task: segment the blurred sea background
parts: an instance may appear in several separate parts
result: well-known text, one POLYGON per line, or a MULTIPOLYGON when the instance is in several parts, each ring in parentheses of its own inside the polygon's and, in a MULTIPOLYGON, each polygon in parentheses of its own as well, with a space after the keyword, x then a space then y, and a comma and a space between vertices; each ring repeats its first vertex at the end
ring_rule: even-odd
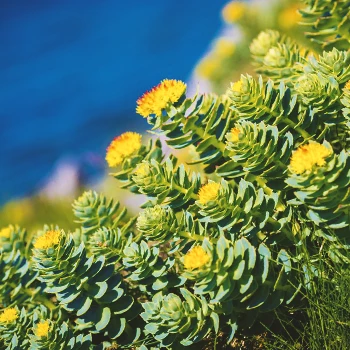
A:
POLYGON ((147 123, 135 113, 136 99, 166 77, 188 81, 195 65, 208 48, 210 41, 220 32, 222 25, 220 11, 226 0, 180 0, 126 1, 116 0, 86 1, 3 0, 0 4, 0 137, 2 144, 0 152, 0 205, 10 200, 31 195, 46 187, 50 192, 69 191, 76 185, 64 181, 62 188, 59 179, 75 178, 85 184, 100 179, 105 172, 105 150, 112 138, 128 130, 144 132, 147 128, 147 123))

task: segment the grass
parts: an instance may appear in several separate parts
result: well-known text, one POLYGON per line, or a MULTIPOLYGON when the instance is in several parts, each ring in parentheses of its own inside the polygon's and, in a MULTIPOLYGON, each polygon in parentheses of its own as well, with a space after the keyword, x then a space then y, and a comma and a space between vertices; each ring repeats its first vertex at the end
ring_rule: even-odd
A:
POLYGON ((330 259, 328 252, 332 246, 326 243, 317 255, 310 256, 306 250, 301 264, 304 272, 300 274, 300 279, 304 286, 299 303, 289 310, 289 316, 286 317, 286 313, 277 315, 279 318, 279 331, 271 330, 272 339, 267 342, 266 349, 273 350, 293 350, 297 349, 308 350, 346 350, 350 349, 350 273, 349 264, 346 263, 350 257, 350 252, 342 247, 339 248, 344 258, 335 260, 330 259))

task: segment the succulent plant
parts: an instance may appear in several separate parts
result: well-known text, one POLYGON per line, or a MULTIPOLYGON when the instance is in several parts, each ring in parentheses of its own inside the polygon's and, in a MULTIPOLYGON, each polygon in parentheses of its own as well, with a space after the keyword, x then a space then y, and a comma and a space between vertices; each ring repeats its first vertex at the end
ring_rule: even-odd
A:
POLYGON ((293 136, 288 132, 283 135, 279 135, 278 127, 266 125, 263 121, 258 124, 250 122, 244 121, 236 124, 226 136, 227 140, 227 148, 230 159, 215 170, 217 174, 224 177, 235 177, 250 173, 262 176, 277 177, 282 177, 287 169, 287 165, 290 157, 293 145, 293 136))
POLYGON ((339 86, 335 78, 331 77, 327 79, 316 73, 307 73, 300 76, 295 84, 295 90, 303 104, 312 110, 312 113, 318 113, 318 118, 322 118, 324 122, 329 124, 342 122, 343 120, 336 117, 341 108, 339 101, 340 93, 339 86))
MULTIPOLYGON (((348 271, 350 260, 349 212, 350 204, 349 142, 350 114, 349 1, 305 0, 306 6, 301 12, 306 25, 311 27, 310 37, 328 51, 318 54, 309 50, 277 31, 267 30, 254 39, 250 48, 259 76, 243 75, 221 95, 197 93, 190 98, 184 81, 165 79, 138 99, 136 110, 150 124, 152 133, 160 135, 171 149, 185 149, 190 146, 191 159, 181 165, 182 156, 167 155, 159 139, 143 143, 141 134, 129 131, 115 137, 106 150, 106 161, 114 177, 120 181, 120 187, 148 198, 137 216, 129 216, 126 209, 117 201, 91 191, 86 192, 74 202, 73 209, 78 225, 72 233, 52 225, 28 234, 25 230, 11 225, 0 229, 0 349, 32 350, 37 349, 148 349, 217 348, 216 341, 226 338, 229 344, 236 335, 245 337, 262 328, 269 329, 274 318, 295 317, 288 305, 304 303, 303 295, 315 289, 314 281, 321 278, 327 281, 335 276, 328 268, 337 263, 339 276, 348 271)), ((232 45, 221 42, 221 50, 227 63, 232 55, 232 45)), ((229 4, 226 9, 244 9, 246 5, 229 4)), ((251 17, 242 12, 237 14, 245 21, 251 17)))
POLYGON ((47 286, 44 292, 55 294, 58 302, 61 307, 69 312, 75 312, 77 317, 76 322, 78 329, 88 329, 92 333, 98 333, 102 331, 111 339, 119 337, 125 330, 127 318, 133 318, 133 314, 126 316, 128 310, 132 309, 134 302, 133 298, 126 294, 122 279, 119 273, 115 272, 114 263, 107 263, 103 255, 96 258, 86 256, 86 250, 83 243, 76 249, 71 235, 58 231, 49 231, 38 237, 34 244, 33 259, 35 270, 39 272, 39 280, 45 282, 47 286))
POLYGON ((184 288, 180 288, 181 297, 172 293, 165 295, 160 292, 154 295, 151 302, 147 302, 143 304, 144 311, 140 316, 145 320, 146 324, 145 329, 146 333, 152 334, 154 338, 160 342, 161 346, 167 347, 177 344, 187 346, 199 341, 205 337, 211 330, 218 332, 219 323, 217 314, 210 309, 208 304, 204 298, 197 297, 184 288))
POLYGON ((307 6, 300 11, 303 17, 303 25, 308 26, 311 30, 305 34, 313 41, 320 44, 323 49, 335 47, 339 49, 346 49, 349 47, 350 39, 349 34, 350 22, 349 5, 347 0, 331 1, 333 0, 302 0, 307 6))
POLYGON ((307 215, 315 224, 332 229, 346 229, 349 224, 349 214, 350 194, 349 190, 350 176, 349 177, 350 162, 348 153, 343 151, 338 155, 334 154, 329 143, 325 142, 322 145, 317 143, 311 143, 299 147, 294 153, 291 159, 290 168, 290 175, 286 182, 289 186, 295 189, 295 199, 290 200, 289 203, 295 205, 306 205, 308 210, 307 215))
POLYGON ((157 204, 156 206, 148 208, 140 212, 140 213, 137 219, 137 227, 144 237, 149 240, 154 241, 164 242, 177 237, 178 229, 178 223, 175 215, 173 211, 170 207, 163 207, 157 204))

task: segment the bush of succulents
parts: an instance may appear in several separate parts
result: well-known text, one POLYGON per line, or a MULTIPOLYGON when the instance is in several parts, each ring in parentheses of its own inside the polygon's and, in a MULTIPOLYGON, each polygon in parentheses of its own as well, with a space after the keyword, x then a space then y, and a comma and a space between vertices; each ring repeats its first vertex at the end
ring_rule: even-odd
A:
POLYGON ((299 301, 302 290, 308 287, 308 281, 327 272, 316 269, 319 250, 326 251, 330 264, 336 262, 348 269, 347 251, 350 247, 349 218, 349 199, 350 53, 350 6, 348 1, 305 0, 306 7, 301 10, 304 25, 309 27, 308 36, 320 45, 320 53, 310 53, 291 39, 271 30, 264 31, 252 42, 250 49, 259 76, 243 75, 222 95, 206 94, 187 97, 185 82, 166 79, 137 100, 137 112, 149 122, 152 133, 159 136, 173 149, 189 149, 195 155, 190 164, 202 164, 201 171, 195 171, 187 164, 181 164, 175 155, 167 155, 159 138, 143 143, 141 134, 128 132, 116 137, 107 149, 106 160, 120 187, 147 198, 138 215, 134 218, 116 201, 91 191, 86 192, 72 204, 80 229, 68 233, 55 226, 47 226, 32 236, 14 224, 0 230, 0 349, 111 349, 115 348, 154 349, 162 348, 179 349, 213 339, 220 335, 228 344, 236 336, 260 325, 270 326, 278 309, 288 313, 286 306, 299 301), (305 252, 312 255, 315 268, 302 266, 305 252))

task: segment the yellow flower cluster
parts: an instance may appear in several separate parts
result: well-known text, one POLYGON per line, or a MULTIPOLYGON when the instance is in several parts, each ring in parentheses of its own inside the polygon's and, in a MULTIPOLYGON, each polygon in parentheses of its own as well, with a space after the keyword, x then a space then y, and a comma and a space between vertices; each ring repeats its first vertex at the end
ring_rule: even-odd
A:
POLYGON ((40 321, 42 322, 38 323, 36 327, 35 334, 38 337, 47 337, 49 330, 49 320, 44 320, 46 321, 40 321))
POLYGON ((229 135, 229 141, 234 142, 235 142, 239 141, 239 137, 240 131, 238 128, 232 128, 229 135))
POLYGON ((349 90, 350 90, 350 79, 345 85, 344 89, 349 90))
POLYGON ((7 310, 6 308, 0 316, 0 323, 9 323, 13 322, 19 317, 18 312, 16 309, 17 308, 8 308, 7 310))
POLYGON ((6 228, 2 228, 0 231, 0 237, 6 238, 10 238, 11 233, 12 231, 10 227, 4 227, 6 228))
POLYGON ((324 166, 326 163, 325 158, 331 154, 331 150, 326 147, 325 146, 315 142, 311 142, 307 145, 303 145, 298 148, 293 154, 291 158, 290 165, 290 170, 294 173, 298 174, 302 174, 303 172, 312 170, 313 166, 317 165, 318 166, 324 166))
POLYGON ((140 134, 133 132, 126 132, 119 136, 114 139, 111 143, 107 149, 106 158, 105 158, 107 162, 110 167, 115 167, 121 164, 125 158, 129 157, 132 154, 140 149, 142 144, 141 142, 142 138, 140 134))
POLYGON ((235 1, 231 1, 223 8, 222 12, 222 16, 225 22, 230 23, 232 23, 242 18, 246 9, 246 5, 244 3, 235 1))
POLYGON ((203 266, 210 260, 209 256, 201 246, 197 246, 193 248, 185 255, 184 260, 184 267, 187 269, 192 269, 199 268, 203 266))
POLYGON ((34 248, 39 249, 46 249, 54 246, 58 244, 59 244, 62 235, 61 231, 57 230, 49 230, 42 235, 38 237, 34 244, 34 248))
POLYGON ((150 168, 149 164, 147 163, 142 163, 136 168, 135 173, 136 175, 143 176, 147 176, 149 174, 150 168))
POLYGON ((240 93, 242 88, 242 81, 240 80, 236 82, 232 84, 231 83, 231 88, 233 92, 235 92, 240 93))
POLYGON ((203 204, 203 205, 208 203, 210 201, 215 200, 218 194, 219 190, 221 186, 219 183, 211 182, 209 182, 209 183, 201 187, 198 194, 199 198, 199 203, 203 204))
POLYGON ((137 105, 136 112, 142 116, 147 117, 152 114, 154 114, 159 117, 162 113, 162 110, 166 108, 169 103, 173 104, 177 102, 182 96, 186 90, 186 84, 180 80, 165 79, 161 83, 154 87, 137 100, 137 105))

